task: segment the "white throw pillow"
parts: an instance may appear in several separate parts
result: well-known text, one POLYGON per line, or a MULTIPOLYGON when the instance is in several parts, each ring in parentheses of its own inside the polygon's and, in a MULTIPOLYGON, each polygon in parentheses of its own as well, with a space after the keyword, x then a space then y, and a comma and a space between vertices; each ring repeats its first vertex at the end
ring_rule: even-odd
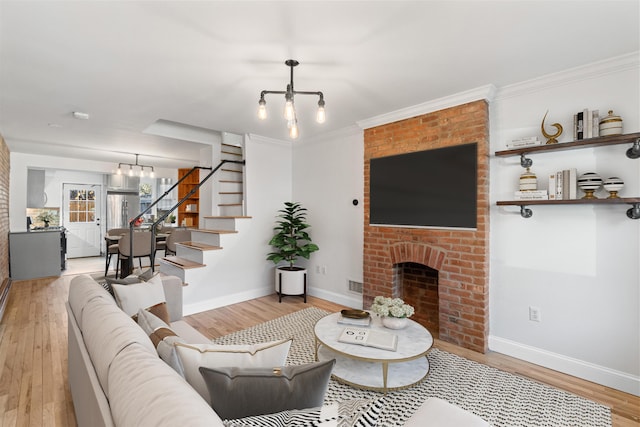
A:
POLYGON ((284 365, 293 339, 289 339, 249 345, 190 344, 186 344, 177 342, 174 344, 183 368, 185 378, 198 393, 211 405, 211 401, 207 386, 199 370, 200 366, 210 368, 230 367, 249 368, 272 368, 284 365))
POLYGON ((138 313, 138 309, 146 309, 158 304, 166 302, 164 292, 162 281, 160 276, 155 276, 147 282, 125 285, 112 284, 117 304, 127 315, 132 316, 138 313))

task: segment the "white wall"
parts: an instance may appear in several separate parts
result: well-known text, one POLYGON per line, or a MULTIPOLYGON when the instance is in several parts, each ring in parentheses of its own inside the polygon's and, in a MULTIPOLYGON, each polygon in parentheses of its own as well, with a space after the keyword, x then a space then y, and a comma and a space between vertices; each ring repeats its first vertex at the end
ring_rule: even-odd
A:
POLYGON ((362 296, 348 291, 348 280, 362 281, 363 260, 362 256, 364 220, 363 205, 364 148, 362 131, 354 128, 338 134, 327 135, 320 139, 298 143, 294 143, 293 182, 293 194, 295 201, 301 202, 308 210, 307 220, 311 226, 310 233, 313 240, 321 249, 312 254, 309 261, 301 260, 300 264, 308 266, 309 293, 330 300, 356 308, 362 308, 362 296), (354 199, 358 201, 357 207, 352 203, 354 199))
MULTIPOLYGON (((632 393, 640 394, 640 273, 640 221, 628 219, 625 213, 629 205, 533 206, 533 218, 522 219, 516 207, 497 208, 495 200, 510 200, 523 170, 519 165, 519 158, 492 157, 490 168, 491 195, 490 334, 489 348, 632 393), (529 305, 541 309, 542 321, 538 323, 529 320, 529 305)), ((565 128, 560 143, 572 140, 572 115, 584 108, 599 109, 601 115, 611 109, 623 118, 624 133, 640 132, 639 62, 636 54, 499 89, 495 100, 491 105, 491 152, 505 149, 505 143, 515 137, 540 135, 540 122, 548 109, 547 125, 558 122, 565 128)), ((547 188, 546 174, 576 166, 579 175, 591 171, 601 174, 603 178, 618 176, 627 184, 621 192, 622 197, 638 197, 640 193, 640 160, 630 160, 624 154, 631 144, 533 155, 532 171, 537 174, 540 188, 547 188)), ((597 196, 606 197, 608 193, 601 191, 597 196)))

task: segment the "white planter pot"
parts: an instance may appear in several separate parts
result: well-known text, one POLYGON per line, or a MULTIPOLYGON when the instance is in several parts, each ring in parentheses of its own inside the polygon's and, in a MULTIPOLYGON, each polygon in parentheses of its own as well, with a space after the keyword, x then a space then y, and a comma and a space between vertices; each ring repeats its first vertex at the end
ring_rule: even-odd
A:
POLYGON ((307 270, 301 267, 292 267, 295 269, 290 271, 289 267, 279 267, 275 269, 275 291, 281 295, 304 295, 306 300, 306 291, 305 287, 306 283, 307 270))

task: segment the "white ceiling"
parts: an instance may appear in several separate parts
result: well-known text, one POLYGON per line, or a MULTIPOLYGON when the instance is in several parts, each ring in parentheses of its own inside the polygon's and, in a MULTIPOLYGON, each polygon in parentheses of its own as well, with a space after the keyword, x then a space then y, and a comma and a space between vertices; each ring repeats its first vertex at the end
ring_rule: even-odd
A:
POLYGON ((133 162, 133 153, 140 153, 140 163, 171 167, 197 162, 202 143, 144 134, 144 130, 158 120, 185 124, 206 136, 208 130, 289 139, 281 112, 284 100, 274 94, 266 97, 270 116, 265 122, 256 118, 260 90, 284 90, 289 80, 288 57, 301 61, 294 73, 295 90, 324 91, 328 121, 322 126, 313 121, 317 97, 297 96, 296 102, 302 139, 352 126, 361 120, 489 84, 499 87, 588 63, 640 50, 640 1, 566 1, 562 0, 508 1, 300 1, 282 2, 260 1, 0 1, 0 131, 12 151, 111 161, 133 162), (90 120, 74 120, 72 111, 88 112, 90 120))

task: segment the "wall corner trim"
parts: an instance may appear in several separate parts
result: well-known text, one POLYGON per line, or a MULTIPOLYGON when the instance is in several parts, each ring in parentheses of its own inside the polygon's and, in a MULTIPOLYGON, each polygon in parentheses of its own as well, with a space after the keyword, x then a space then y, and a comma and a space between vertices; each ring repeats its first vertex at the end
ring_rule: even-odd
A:
POLYGON ((493 101, 497 90, 494 85, 490 84, 477 88, 440 98, 413 106, 394 111, 356 122, 358 126, 363 129, 367 129, 430 113, 452 107, 484 99, 489 102, 493 101))

